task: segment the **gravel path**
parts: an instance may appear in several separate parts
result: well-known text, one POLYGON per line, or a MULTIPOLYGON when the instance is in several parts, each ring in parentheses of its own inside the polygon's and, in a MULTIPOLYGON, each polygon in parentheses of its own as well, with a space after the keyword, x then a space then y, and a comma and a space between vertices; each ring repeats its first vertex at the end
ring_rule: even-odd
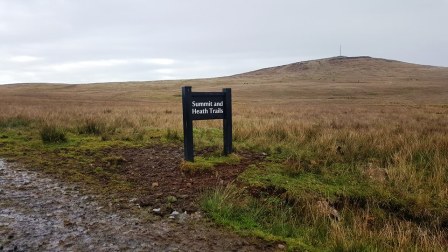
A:
POLYGON ((180 223, 165 219, 151 222, 142 220, 130 211, 114 212, 110 207, 102 205, 94 196, 84 194, 79 186, 73 185, 66 185, 37 173, 8 165, 0 159, 0 251, 121 251, 126 250, 139 251, 248 251, 271 250, 270 246, 255 240, 247 240, 212 227, 201 222, 188 221, 180 223))

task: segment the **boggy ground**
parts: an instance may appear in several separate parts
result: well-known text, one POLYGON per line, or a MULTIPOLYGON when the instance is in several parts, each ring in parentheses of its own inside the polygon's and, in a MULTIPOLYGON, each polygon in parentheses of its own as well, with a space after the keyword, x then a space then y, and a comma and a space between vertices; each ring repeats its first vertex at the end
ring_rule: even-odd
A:
MULTIPOLYGON (((218 229, 203 219, 189 218, 182 222, 161 218, 155 221, 144 214, 142 210, 118 210, 111 204, 104 204, 104 199, 99 195, 88 194, 79 185, 63 183, 38 173, 11 166, 0 160, 0 251, 30 251, 34 250, 57 251, 65 250, 100 251, 116 251, 120 250, 149 251, 244 251, 273 250, 273 245, 254 239, 242 238, 223 230, 218 229)), ((139 173, 149 178, 153 178, 143 167, 135 168, 151 155, 155 161, 146 162, 145 167, 151 167, 159 161, 158 173, 160 186, 157 191, 163 193, 167 192, 174 193, 185 186, 181 182, 190 180, 173 171, 169 162, 162 162, 164 155, 170 153, 167 149, 162 151, 162 156, 145 154, 152 153, 156 150, 151 148, 138 153, 134 150, 126 150, 122 152, 128 159, 125 166, 130 172, 130 176, 135 176, 139 173), (171 179, 173 181, 171 190, 164 184, 171 179), (172 173, 168 178, 163 176, 172 173)), ((179 201, 178 205, 187 204, 188 200, 196 195, 196 190, 190 189, 196 187, 200 183, 194 183, 181 192, 189 196, 179 201)), ((208 179, 203 185, 210 185, 212 179, 208 179)), ((224 175, 221 179, 229 178, 224 175)), ((178 153, 174 158, 179 158, 178 153)), ((157 202, 157 197, 153 203, 157 202)))

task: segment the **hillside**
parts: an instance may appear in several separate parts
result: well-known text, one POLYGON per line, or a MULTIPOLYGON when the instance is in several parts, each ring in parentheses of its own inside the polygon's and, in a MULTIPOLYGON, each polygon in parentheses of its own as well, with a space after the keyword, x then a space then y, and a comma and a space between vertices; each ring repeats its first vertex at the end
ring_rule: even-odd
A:
POLYGON ((370 56, 348 57, 343 56, 299 62, 285 65, 267 68, 236 75, 235 77, 257 78, 258 77, 283 78, 287 77, 308 80, 347 82, 357 82, 376 81, 374 82, 393 80, 435 80, 448 78, 448 68, 444 67, 438 67, 414 64, 392 60, 368 57, 370 56))
POLYGON ((259 99, 271 97, 281 97, 285 100, 290 100, 321 103, 326 102, 353 102, 366 104, 380 104, 403 103, 410 104, 433 103, 437 104, 446 102, 448 90, 448 68, 420 65, 390 60, 367 57, 337 57, 331 58, 299 62, 286 65, 262 69, 228 77, 223 80, 241 84, 236 89, 248 97, 255 96, 259 99), (261 95, 255 94, 264 93, 261 95))

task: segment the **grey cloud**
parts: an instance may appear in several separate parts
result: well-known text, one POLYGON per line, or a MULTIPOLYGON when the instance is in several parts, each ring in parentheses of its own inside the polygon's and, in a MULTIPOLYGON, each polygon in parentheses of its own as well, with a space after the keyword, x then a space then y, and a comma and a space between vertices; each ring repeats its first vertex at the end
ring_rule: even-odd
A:
POLYGON ((19 82, 82 82, 197 78, 234 74, 259 68, 314 58, 337 56, 341 43, 344 55, 367 55, 425 64, 448 66, 448 33, 444 26, 447 22, 448 0, 423 1, 416 0, 404 1, 361 1, 349 0, 335 1, 253 0, 239 1, 235 0, 219 1, 194 0, 190 1, 174 0, 160 1, 126 0, 58 0, 12 1, 0 0, 0 83, 19 82), (149 59, 170 59, 174 61, 169 67, 144 62, 149 59))

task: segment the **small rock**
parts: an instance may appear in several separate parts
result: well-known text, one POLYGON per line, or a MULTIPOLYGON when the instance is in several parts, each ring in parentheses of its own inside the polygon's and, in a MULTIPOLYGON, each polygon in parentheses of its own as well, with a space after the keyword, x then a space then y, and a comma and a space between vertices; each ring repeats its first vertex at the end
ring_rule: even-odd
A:
POLYGON ((161 215, 161 208, 156 208, 152 209, 152 211, 154 214, 161 215))
POLYGON ((93 198, 91 196, 87 195, 86 196, 82 196, 81 199, 83 201, 91 201, 93 198))
POLYGON ((169 219, 175 219, 179 216, 179 212, 174 210, 171 214, 170 213, 169 219))
POLYGON ((278 244, 277 248, 278 246, 278 249, 283 250, 285 249, 285 245, 281 244, 278 244))
POLYGON ((158 187, 159 185, 159 183, 157 182, 153 182, 152 185, 153 189, 154 187, 158 187))

